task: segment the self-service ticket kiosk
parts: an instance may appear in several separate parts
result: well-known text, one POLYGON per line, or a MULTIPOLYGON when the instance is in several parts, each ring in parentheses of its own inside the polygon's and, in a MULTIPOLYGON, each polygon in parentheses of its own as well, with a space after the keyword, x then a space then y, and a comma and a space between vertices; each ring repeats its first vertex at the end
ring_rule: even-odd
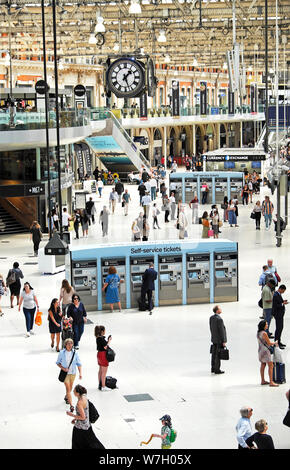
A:
POLYGON ((186 274, 187 296, 187 303, 203 303, 210 302, 210 253, 201 254, 203 253, 190 253, 186 255, 186 274))
POLYGON ((223 203, 225 195, 226 197, 227 195, 227 178, 222 178, 216 177, 215 180, 215 203, 218 204, 223 203))
POLYGON ((97 306, 97 260, 86 260, 82 261, 72 261, 72 268, 71 279, 72 285, 86 307, 92 306, 95 307, 97 306))
POLYGON ((159 279, 159 305, 163 305, 182 304, 182 256, 159 256, 159 271, 158 275, 159 279))
POLYGON ((182 178, 175 178, 171 180, 171 181, 175 183, 175 188, 176 186, 175 193, 175 198, 177 204, 179 200, 182 199, 182 178))
POLYGON ((238 197, 237 198, 240 203, 242 200, 241 194, 243 186, 243 179, 233 178, 231 178, 230 181, 230 199, 238 197))
POLYGON ((212 178, 210 178, 202 177, 200 180, 201 202, 202 201, 203 201, 204 196, 203 185, 205 185, 206 184, 208 188, 206 199, 207 203, 212 203, 212 178))
POLYGON ((131 307, 138 307, 138 300, 141 296, 142 278, 144 271, 149 268, 149 264, 154 261, 154 257, 131 257, 130 260, 130 283, 131 303, 131 307))
POLYGON ((234 301, 238 301, 238 252, 233 252, 221 253, 215 252, 214 257, 214 302, 234 301))
POLYGON ((185 178, 185 202, 188 203, 193 199, 195 191, 197 195, 197 177, 194 178, 185 178))
MULTIPOLYGON (((106 277, 108 276, 110 267, 114 266, 116 269, 121 281, 119 285, 119 294, 121 305, 126 306, 126 265, 125 258, 113 258, 105 259, 103 258, 101 262, 102 282, 102 286, 104 285, 106 277)), ((106 295, 103 290, 102 301, 103 309, 109 308, 109 306, 105 300, 106 295)))

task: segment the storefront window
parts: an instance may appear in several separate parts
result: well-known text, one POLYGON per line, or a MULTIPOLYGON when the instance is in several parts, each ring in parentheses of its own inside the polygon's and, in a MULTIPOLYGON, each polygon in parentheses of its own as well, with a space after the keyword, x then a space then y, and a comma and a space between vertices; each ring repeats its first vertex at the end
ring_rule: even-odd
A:
POLYGON ((0 152, 0 180, 10 180, 19 182, 26 181, 36 181, 36 149, 22 149, 20 150, 6 151, 0 152))

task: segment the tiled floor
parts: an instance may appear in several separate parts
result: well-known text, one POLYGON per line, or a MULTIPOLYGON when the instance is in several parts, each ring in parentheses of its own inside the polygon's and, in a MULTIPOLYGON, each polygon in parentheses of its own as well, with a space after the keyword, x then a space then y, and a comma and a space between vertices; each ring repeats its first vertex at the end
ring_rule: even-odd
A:
MULTIPOLYGON (((256 334, 260 311, 257 305, 260 292, 257 283, 261 268, 268 258, 273 258, 283 282, 290 290, 289 275, 289 228, 284 234, 282 247, 277 249, 273 229, 265 232, 264 223, 260 232, 255 230, 254 222, 249 217, 252 204, 247 207, 240 207, 239 228, 222 227, 222 237, 239 242, 240 302, 221 304, 228 337, 231 360, 223 363, 224 375, 214 377, 210 373, 210 337, 208 323, 212 310, 212 305, 160 307, 155 309, 152 316, 135 310, 112 313, 89 312, 89 317, 93 324, 86 325, 79 352, 83 367, 83 383, 101 416, 94 427, 95 432, 106 448, 137 449, 141 440, 147 440, 152 432, 160 432, 160 417, 166 413, 170 414, 178 435, 174 448, 236 448, 235 427, 241 406, 248 405, 254 409, 252 423, 261 418, 266 418, 276 448, 290 448, 289 429, 281 424, 287 409, 285 394, 290 385, 282 385, 277 388, 261 387, 260 382, 256 334), (113 334, 112 346, 117 353, 116 361, 109 366, 109 374, 118 379, 118 390, 102 393, 97 390, 97 377, 96 346, 93 331, 96 323, 106 325, 107 334, 113 334), (138 401, 127 401, 126 395, 149 394, 154 400, 138 401)), ((19 262, 25 276, 35 289, 43 315, 43 325, 35 328, 36 336, 24 338, 25 326, 23 313, 9 307, 9 298, 5 296, 2 300, 4 315, 0 319, 1 380, 0 385, 0 448, 71 448, 71 418, 65 415, 64 387, 57 379, 56 352, 51 350, 48 328, 47 312, 51 299, 58 296, 63 273, 50 276, 41 276, 32 256, 32 245, 27 234, 0 238, 0 271, 5 277, 14 260, 19 262)), ((137 186, 130 186, 131 201, 128 217, 124 216, 120 203, 115 214, 110 217, 109 237, 103 240, 99 222, 92 227, 88 238, 72 242, 80 245, 102 241, 130 241, 132 220, 139 213, 137 186)), ((165 228, 161 212, 160 219, 162 230, 151 230, 149 239, 177 239, 177 232, 172 221, 165 228)), ((283 342, 288 345, 283 354, 288 380, 290 376, 289 358, 290 340, 289 306, 286 312, 283 342)), ((195 238, 200 238, 201 226, 190 225, 189 236, 195 238)), ((96 203, 98 214, 103 204, 108 202, 109 188, 105 188, 103 198, 96 203)), ((154 439, 147 448, 160 448, 160 440, 154 439)), ((260 199, 270 192, 263 189, 260 199)), ((190 220, 190 210, 186 209, 190 220)))

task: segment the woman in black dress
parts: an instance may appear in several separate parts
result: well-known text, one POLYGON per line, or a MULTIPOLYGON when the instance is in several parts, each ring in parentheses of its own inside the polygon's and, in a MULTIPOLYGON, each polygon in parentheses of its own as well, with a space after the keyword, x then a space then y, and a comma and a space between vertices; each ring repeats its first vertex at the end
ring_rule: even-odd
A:
POLYGON ((18 297, 17 298, 17 305, 19 305, 20 296, 21 284, 20 279, 23 279, 24 277, 22 272, 19 268, 19 263, 14 261, 13 268, 9 270, 6 280, 6 285, 9 286, 10 292, 10 298, 11 308, 13 308, 13 304, 14 296, 18 297), (14 279, 13 283, 11 280, 14 279))
POLYGON ((38 254, 39 245, 42 237, 42 232, 41 234, 40 226, 37 221, 34 221, 30 227, 31 239, 33 241, 34 249, 34 255, 37 256, 38 254))
POLYGON ((51 335, 51 348, 55 347, 54 346, 55 334, 56 336, 56 351, 58 352, 60 351, 59 347, 60 339, 61 327, 61 323, 62 315, 58 300, 59 299, 55 298, 51 301, 50 309, 49 307, 48 313, 49 327, 49 331, 51 335))

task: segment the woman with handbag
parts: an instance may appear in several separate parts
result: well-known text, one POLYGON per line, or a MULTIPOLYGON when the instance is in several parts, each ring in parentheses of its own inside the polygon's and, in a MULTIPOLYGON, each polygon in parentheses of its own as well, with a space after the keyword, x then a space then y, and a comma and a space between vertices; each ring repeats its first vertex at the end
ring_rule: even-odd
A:
POLYGON ((201 220, 202 226, 202 238, 209 238, 209 236, 208 232, 210 228, 209 216, 208 215, 207 211, 205 211, 202 216, 201 220))
POLYGON ((76 375, 76 367, 79 371, 79 380, 83 379, 82 378, 82 365, 79 358, 78 353, 73 348, 73 341, 71 338, 67 338, 64 343, 64 348, 59 353, 56 363, 61 370, 59 377, 59 380, 63 382, 65 386, 66 392, 64 399, 65 403, 70 405, 70 410, 73 411, 71 392, 76 375))
POLYGON ((39 311, 38 301, 34 293, 34 291, 29 282, 25 282, 24 287, 20 299, 19 306, 18 310, 20 311, 23 302, 23 312, 25 317, 26 323, 26 327, 27 331, 25 336, 28 337, 35 334, 33 331, 34 319, 35 312, 37 306, 37 311, 39 311))
POLYGON ((49 330, 51 337, 51 348, 54 348, 54 344, 55 336, 56 334, 56 352, 60 352, 59 346, 60 340, 61 329, 62 315, 58 300, 59 299, 55 298, 51 301, 51 304, 48 311, 49 330))
POLYGON ((72 440, 72 450, 95 449, 105 449, 102 443, 98 440, 93 431, 90 420, 90 405, 92 405, 87 398, 87 390, 80 385, 76 385, 73 392, 78 400, 76 406, 76 414, 71 411, 67 412, 67 415, 73 417, 72 424, 74 425, 73 429, 72 440))
POLYGON ((59 300, 59 305, 60 305, 62 301, 62 313, 65 314, 66 309, 72 302, 72 296, 75 292, 74 288, 72 287, 66 279, 64 279, 61 286, 59 300))
POLYGON ((236 206, 233 199, 229 201, 228 214, 228 220, 230 224, 230 228, 231 226, 232 228, 234 223, 236 228, 237 226, 238 228, 237 222, 236 209, 237 211, 236 206))
POLYGON ((17 298, 17 305, 19 305, 20 293, 21 287, 21 283, 20 279, 24 278, 23 274, 19 267, 19 263, 18 262, 14 262, 13 264, 13 268, 9 270, 6 280, 6 285, 9 286, 10 292, 10 298, 11 308, 13 308, 13 304, 14 296, 18 297, 17 298))
POLYGON ((105 327, 101 325, 102 326, 96 326, 94 333, 96 338, 97 352, 98 350, 97 357, 99 367, 98 378, 99 383, 98 388, 101 391, 107 391, 112 390, 106 387, 106 377, 109 364, 106 355, 107 349, 112 339, 111 335, 108 336, 108 340, 105 339, 105 327))
POLYGON ((256 230, 260 230, 260 224, 262 211, 262 207, 260 201, 258 200, 255 205, 252 213, 254 213, 255 217, 256 226, 256 230))
POLYGON ((258 356, 261 363, 260 371, 261 377, 261 385, 268 385, 274 387, 280 386, 273 381, 273 362, 271 356, 273 348, 279 343, 277 342, 271 342, 266 331, 264 331, 268 329, 268 324, 265 320, 259 321, 257 336, 259 349, 258 350, 258 356), (265 372, 266 364, 268 364, 268 368, 269 378, 270 382, 265 381, 264 372, 265 372))

